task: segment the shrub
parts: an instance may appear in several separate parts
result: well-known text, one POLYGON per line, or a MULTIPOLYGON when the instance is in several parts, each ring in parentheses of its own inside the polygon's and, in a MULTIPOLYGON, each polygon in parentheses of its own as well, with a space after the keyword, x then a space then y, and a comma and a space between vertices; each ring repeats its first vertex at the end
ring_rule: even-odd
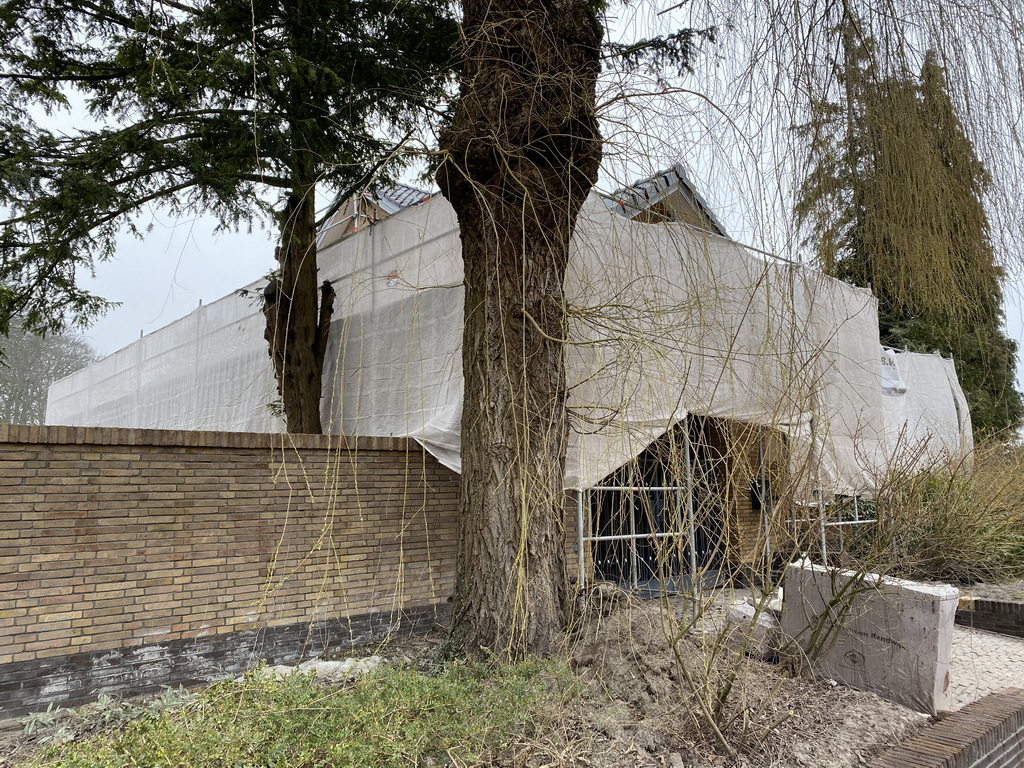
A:
POLYGON ((1003 581, 1024 577, 1024 451, 1019 446, 990 445, 978 447, 970 461, 948 462, 916 475, 894 473, 879 492, 875 505, 877 523, 851 532, 845 543, 847 553, 873 570, 880 570, 898 577, 970 583, 981 581, 1003 581))

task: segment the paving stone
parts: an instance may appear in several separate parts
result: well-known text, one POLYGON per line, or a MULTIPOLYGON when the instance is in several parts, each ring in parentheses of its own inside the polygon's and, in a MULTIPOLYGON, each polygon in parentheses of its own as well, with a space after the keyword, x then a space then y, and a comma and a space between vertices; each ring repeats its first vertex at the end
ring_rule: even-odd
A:
POLYGON ((954 634, 950 669, 951 707, 958 708, 977 700, 992 692, 1010 687, 1024 687, 1024 638, 1018 638, 957 626, 954 634))

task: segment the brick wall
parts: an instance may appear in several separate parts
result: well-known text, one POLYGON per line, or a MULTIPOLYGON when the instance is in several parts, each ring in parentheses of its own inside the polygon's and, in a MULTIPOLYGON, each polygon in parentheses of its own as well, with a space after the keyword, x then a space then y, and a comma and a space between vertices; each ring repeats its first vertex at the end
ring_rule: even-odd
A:
POLYGON ((1024 765, 1024 689, 1010 688, 989 695, 966 706, 868 763, 868 768, 1007 768, 1024 765))
POLYGON ((956 617, 956 623, 970 627, 1017 637, 1024 637, 1024 601, 1000 601, 966 596, 961 598, 956 617))
POLYGON ((199 678, 199 669, 227 671, 256 659, 301 653, 304 645, 319 646, 389 628, 405 614, 410 623, 428 621, 449 595, 453 582, 458 478, 410 440, 0 425, 0 705, 3 718, 49 702, 71 704, 114 686, 126 693, 199 678))
POLYGON ((754 485, 762 479, 761 467, 764 463, 764 478, 767 482, 770 494, 780 490, 785 464, 785 450, 778 433, 768 428, 744 422, 721 419, 708 419, 704 437, 716 458, 717 488, 721 496, 721 510, 731 564, 741 572, 756 568, 762 563, 765 551, 765 531, 764 512, 755 501, 754 485))

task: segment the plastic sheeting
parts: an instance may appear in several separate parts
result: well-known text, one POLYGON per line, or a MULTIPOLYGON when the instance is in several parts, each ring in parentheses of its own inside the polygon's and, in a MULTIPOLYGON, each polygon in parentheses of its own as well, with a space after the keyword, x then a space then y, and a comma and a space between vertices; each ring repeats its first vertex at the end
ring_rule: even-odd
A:
MULTIPOLYGON (((567 459, 566 488, 589 487, 623 464, 690 412, 768 425, 789 435, 792 461, 813 468, 808 484, 845 495, 869 493, 887 460, 887 429, 884 424, 876 308, 870 294, 800 266, 762 259, 728 240, 680 223, 639 224, 615 214, 595 195, 581 213, 566 281, 571 341, 566 348, 573 430, 567 459)), ((463 300, 460 244, 453 210, 443 198, 410 208, 319 252, 321 277, 334 282, 337 300, 326 364, 323 410, 325 429, 334 433, 413 437, 445 464, 458 471, 462 401, 461 346, 463 300)), ((284 427, 273 406, 277 396, 265 342, 258 296, 263 283, 253 283, 248 297, 233 295, 205 307, 51 387, 48 423, 170 429, 279 431, 284 427)))
POLYGON ((283 431, 284 423, 268 406, 276 395, 276 384, 263 338, 264 319, 253 299, 233 294, 208 305, 50 386, 46 417, 49 424, 167 429, 269 432, 283 431))
POLYGON ((569 368, 576 383, 569 398, 577 426, 566 483, 587 486, 599 480, 689 412, 770 426, 788 434, 794 463, 820 472, 805 483, 843 493, 870 492, 876 468, 882 465, 876 307, 870 294, 796 265, 760 258, 726 239, 682 224, 633 222, 591 205, 585 210, 566 287, 572 313, 573 338, 587 343, 569 349, 569 368))
POLYGON ((959 383, 953 360, 943 358, 936 354, 921 354, 883 349, 883 369, 887 360, 895 365, 896 381, 903 385, 884 389, 882 398, 887 455, 904 470, 923 470, 944 459, 963 455, 970 451, 974 440, 968 404, 959 383))

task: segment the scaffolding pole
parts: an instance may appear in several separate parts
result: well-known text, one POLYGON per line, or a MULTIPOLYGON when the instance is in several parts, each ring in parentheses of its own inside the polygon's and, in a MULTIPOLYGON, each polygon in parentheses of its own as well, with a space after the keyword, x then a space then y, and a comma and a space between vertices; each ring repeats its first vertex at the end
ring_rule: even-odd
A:
POLYGON ((697 566, 695 546, 694 500, 693 495, 693 474, 692 465, 689 414, 683 418, 684 430, 685 474, 685 482, 687 522, 689 551, 690 589, 696 591, 697 566))
POLYGON ((758 492, 762 515, 765 538, 765 544, 764 548, 766 559, 765 563, 766 573, 766 581, 770 581, 772 557, 771 530, 770 518, 771 514, 771 494, 767 487, 767 480, 766 476, 763 427, 759 427, 758 438, 758 461, 759 487, 758 492))
POLYGON ((577 531, 578 575, 578 588, 581 589, 585 586, 586 576, 584 542, 585 536, 583 528, 584 523, 583 504, 583 497, 584 491, 582 487, 577 490, 577 507, 576 511, 577 531))
POLYGON ((630 546, 630 565, 632 573, 632 587, 635 591, 639 585, 638 572, 638 556, 636 542, 637 535, 636 530, 635 511, 634 496, 630 492, 628 499, 630 537, 632 540, 630 546))

